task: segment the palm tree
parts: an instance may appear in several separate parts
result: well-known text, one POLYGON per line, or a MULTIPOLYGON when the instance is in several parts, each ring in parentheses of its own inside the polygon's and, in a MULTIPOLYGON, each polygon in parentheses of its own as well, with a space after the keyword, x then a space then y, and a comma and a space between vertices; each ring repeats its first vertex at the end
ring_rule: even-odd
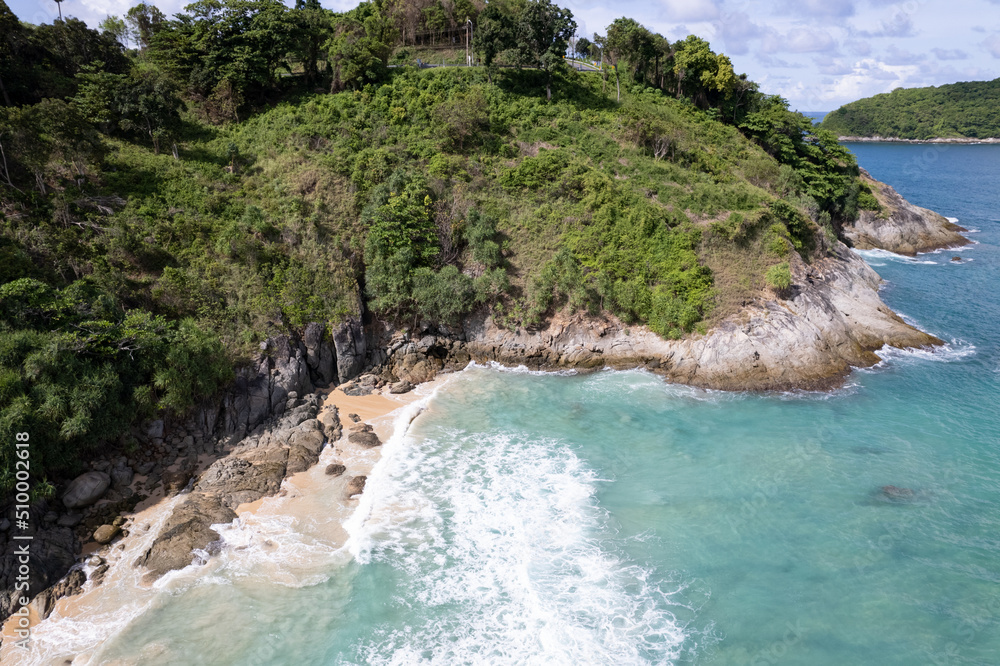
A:
POLYGON ((61 12, 61 3, 65 0, 54 0, 56 3, 59 10, 59 20, 61 21, 63 20, 61 12))

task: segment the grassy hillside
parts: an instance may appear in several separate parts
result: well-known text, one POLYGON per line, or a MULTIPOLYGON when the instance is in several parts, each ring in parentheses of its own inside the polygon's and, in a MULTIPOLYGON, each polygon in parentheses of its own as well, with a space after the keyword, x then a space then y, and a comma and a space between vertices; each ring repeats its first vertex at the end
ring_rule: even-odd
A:
POLYGON ((845 105, 827 115, 821 127, 840 136, 870 137, 875 136, 922 140, 936 138, 985 138, 1000 137, 1000 117, 996 112, 1000 102, 1000 79, 982 82, 964 82, 927 88, 899 89, 845 105))
MULTIPOLYGON (((258 32, 214 31, 230 41, 215 43, 191 32, 210 18, 166 23, 144 51, 131 51, 112 71, 86 59, 93 49, 57 51, 66 30, 115 51, 109 37, 75 23, 19 28, 13 50, 0 52, 0 70, 10 102, 0 112, 0 363, 0 440, 11 444, 16 432, 31 432, 34 478, 73 473, 82 456, 134 447, 128 427, 163 410, 181 413, 227 386, 235 367, 259 353, 259 342, 275 333, 301 333, 309 321, 332 326, 355 314, 405 329, 423 322, 455 323, 480 308, 504 326, 539 327, 558 311, 608 312, 672 338, 703 332, 771 291, 788 288, 791 252, 810 261, 822 255, 839 222, 856 216, 859 197, 858 166, 834 138, 733 72, 727 59, 694 36, 672 45, 625 18, 609 27, 607 58, 622 64, 613 74, 581 73, 565 69, 547 37, 523 68, 386 68, 393 31, 389 9, 367 4, 340 16, 310 5, 295 11, 270 0, 231 4, 276 36, 296 36, 255 60, 241 60, 242 47, 271 48, 258 32), (48 53, 62 77, 46 79, 48 62, 37 54, 48 53), (287 53, 300 53, 299 64, 280 63, 287 53), (285 66, 302 77, 276 75, 285 66)), ((493 10, 495 57, 519 58, 513 21, 555 12, 568 32, 571 21, 549 3, 531 0, 525 9, 493 10)), ((0 449, 0 490, 9 488, 14 474, 12 445, 0 449)))

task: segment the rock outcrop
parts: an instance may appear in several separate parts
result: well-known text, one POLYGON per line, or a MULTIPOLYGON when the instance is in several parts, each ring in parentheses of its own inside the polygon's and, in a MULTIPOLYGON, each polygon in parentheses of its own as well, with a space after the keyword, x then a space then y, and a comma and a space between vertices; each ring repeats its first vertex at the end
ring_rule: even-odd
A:
POLYGON ((880 361, 874 352, 886 345, 902 348, 941 344, 940 340, 906 324, 882 302, 876 290, 882 279, 859 257, 838 242, 832 256, 808 266, 792 255, 793 284, 785 299, 776 298, 748 307, 739 318, 729 319, 705 335, 669 342, 642 326, 627 326, 611 317, 600 319, 582 316, 555 319, 542 330, 502 330, 487 315, 468 319, 461 335, 423 335, 415 342, 399 336, 388 344, 388 359, 382 372, 387 381, 425 381, 441 370, 462 368, 471 360, 540 369, 646 367, 672 381, 705 388, 728 390, 826 389, 840 382, 852 366, 864 368, 880 361))
MULTIPOLYGON (((316 463, 326 441, 323 426, 316 418, 319 408, 319 395, 313 394, 304 399, 303 403, 291 407, 283 416, 266 427, 261 427, 238 443, 228 455, 216 461, 196 479, 189 496, 177 506, 149 548, 134 564, 148 569, 147 578, 155 579, 170 571, 188 566, 193 561, 195 550, 210 551, 220 537, 211 525, 231 522, 236 516, 235 510, 239 505, 255 501, 278 492, 282 481, 288 475, 307 469, 316 463)), ((335 414, 330 421, 340 424, 335 414)))
POLYGON ((90 506, 99 500, 111 485, 112 479, 108 474, 100 471, 89 471, 75 478, 68 486, 62 497, 63 504, 69 509, 80 508, 90 506))
POLYGON ((939 249, 958 247, 968 244, 969 240, 958 233, 966 230, 933 211, 910 204, 890 186, 873 179, 866 171, 862 170, 862 179, 869 187, 884 210, 880 211, 861 210, 857 222, 843 227, 842 233, 855 249, 881 249, 908 256, 939 249))

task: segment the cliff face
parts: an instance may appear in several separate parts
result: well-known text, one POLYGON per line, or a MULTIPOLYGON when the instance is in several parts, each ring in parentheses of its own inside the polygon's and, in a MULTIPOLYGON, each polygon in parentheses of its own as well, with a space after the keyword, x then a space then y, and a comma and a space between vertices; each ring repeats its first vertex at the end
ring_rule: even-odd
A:
POLYGON ((903 348, 941 344, 940 340, 907 325, 881 301, 876 291, 881 279, 863 260, 840 244, 835 255, 809 267, 800 261, 792 263, 794 283, 785 300, 777 297, 748 309, 738 318, 729 320, 705 335, 677 341, 666 341, 642 326, 628 326, 612 318, 595 319, 579 316, 554 320, 545 330, 501 330, 487 315, 468 320, 461 331, 428 331, 416 341, 397 336, 387 344, 388 358, 381 369, 384 381, 425 381, 441 370, 463 367, 471 360, 540 369, 644 367, 665 376, 668 380, 700 387, 727 390, 772 390, 827 388, 839 382, 854 366, 869 366, 879 361, 874 352, 885 345, 903 348))
POLYGON ((958 233, 966 230, 934 212, 909 203, 890 186, 875 180, 862 169, 862 177, 884 209, 884 213, 872 211, 861 211, 858 220, 853 224, 843 226, 843 235, 856 249, 882 249, 908 256, 944 248, 959 247, 970 242, 958 233))

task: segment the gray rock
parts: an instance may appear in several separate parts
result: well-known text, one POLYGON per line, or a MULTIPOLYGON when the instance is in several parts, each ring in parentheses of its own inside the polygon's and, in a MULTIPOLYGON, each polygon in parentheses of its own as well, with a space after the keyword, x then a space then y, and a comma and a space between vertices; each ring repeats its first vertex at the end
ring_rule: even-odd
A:
POLYGON ((313 322, 307 325, 303 336, 307 354, 306 358, 309 369, 313 377, 314 384, 326 386, 336 381, 334 357, 334 351, 332 341, 324 340, 325 325, 313 322))
POLYGON ((121 464, 110 469, 110 475, 112 486, 116 489, 121 489, 131 484, 133 477, 133 470, 125 464, 121 464))
POLYGON ((151 461, 139 464, 136 468, 136 473, 142 476, 148 476, 155 466, 155 463, 151 461))
POLYGON ((348 441, 354 444, 367 448, 373 448, 381 445, 383 443, 374 432, 369 429, 367 430, 353 430, 348 435, 348 441))
POLYGON ((51 523, 56 521, 59 517, 57 513, 51 511, 44 514, 43 521, 46 523, 51 523))
POLYGON ((109 565, 105 563, 100 563, 92 572, 90 578, 94 586, 98 586, 102 584, 107 572, 109 568, 109 565))
POLYGON ((103 472, 91 471, 80 475, 69 484, 62 498, 63 504, 69 509, 85 507, 93 504, 104 495, 111 483, 111 477, 103 472))
POLYGON ((162 419, 158 419, 150 422, 145 429, 145 434, 148 439, 156 439, 163 438, 164 434, 164 423, 162 419))
POLYGON ((269 457, 253 462, 242 456, 232 456, 219 460, 204 472, 196 487, 199 492, 217 494, 227 507, 234 508, 241 504, 255 501, 265 496, 277 493, 286 472, 287 451, 282 450, 269 457))
POLYGON ((330 407, 320 415, 319 421, 328 440, 332 441, 340 437, 341 431, 341 424, 338 411, 335 407, 330 407))
POLYGON ((5 517, 0 520, 0 532, 5 532, 10 529, 11 524, 10 520, 5 517))
POLYGON ((83 514, 78 512, 71 512, 58 518, 57 523, 58 525, 68 527, 74 527, 80 523, 83 519, 83 514))
POLYGON ((136 567, 145 567, 148 571, 148 577, 155 579, 170 571, 188 566, 193 560, 192 554, 195 549, 209 549, 211 543, 219 541, 219 534, 210 527, 214 524, 230 523, 237 516, 232 510, 223 504, 219 496, 213 493, 193 493, 176 508, 159 533, 153 543, 134 563, 136 567))
POLYGON ((414 386, 410 382, 406 380, 402 380, 391 385, 390 390, 390 394, 403 394, 413 390, 414 386))
POLYGON ((346 382, 357 376, 363 370, 365 363, 366 341, 361 321, 354 317, 349 317, 334 329, 333 337, 336 357, 337 374, 340 382, 346 382))
POLYGON ((340 476, 346 472, 346 466, 342 464, 336 463, 332 463, 327 466, 325 470, 326 475, 335 477, 340 476))
POLYGON ((938 249, 958 247, 971 242, 958 232, 967 231, 934 212, 914 205, 907 201, 890 186, 872 179, 862 168, 861 175, 883 207, 883 211, 860 211, 858 219, 843 226, 844 235, 856 249, 882 249, 909 256, 938 249))

